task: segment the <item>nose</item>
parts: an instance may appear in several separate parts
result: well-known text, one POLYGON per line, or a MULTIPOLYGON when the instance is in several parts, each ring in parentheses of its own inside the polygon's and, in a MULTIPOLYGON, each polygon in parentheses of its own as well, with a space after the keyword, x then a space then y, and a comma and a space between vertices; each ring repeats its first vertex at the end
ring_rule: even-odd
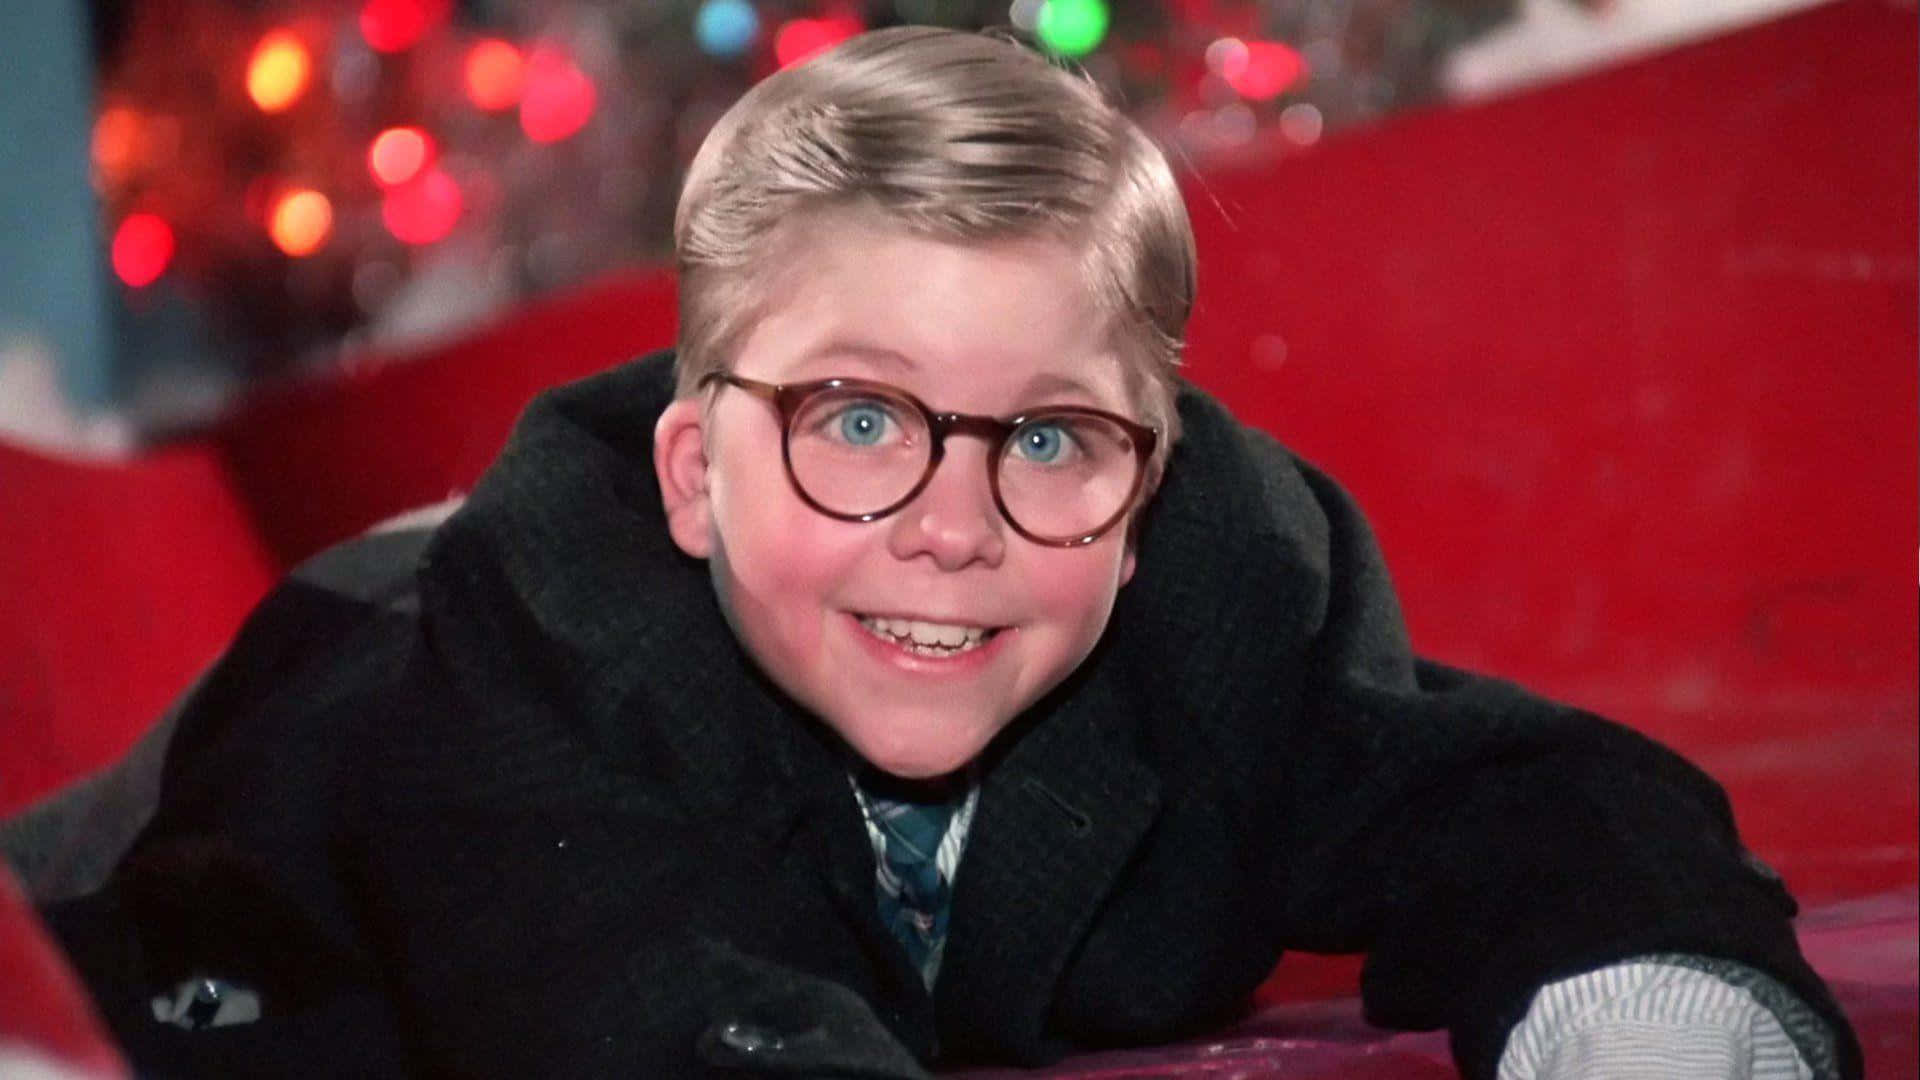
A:
POLYGON ((888 541, 891 554, 904 561, 927 555, 941 570, 954 571, 976 564, 997 568, 1006 553, 1005 523, 993 501, 988 481, 988 450, 982 440, 964 437, 949 439, 943 459, 920 493, 891 517, 888 541))

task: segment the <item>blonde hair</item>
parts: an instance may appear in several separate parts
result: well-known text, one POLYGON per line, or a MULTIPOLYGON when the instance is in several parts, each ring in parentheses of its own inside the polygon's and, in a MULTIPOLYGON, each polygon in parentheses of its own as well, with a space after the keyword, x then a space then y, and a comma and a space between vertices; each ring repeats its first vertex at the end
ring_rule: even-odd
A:
POLYGON ((708 372, 727 370, 744 334, 777 286, 781 265, 780 226, 810 211, 851 207, 877 211, 880 219, 938 239, 967 242, 1044 237, 1078 251, 1090 294, 1108 318, 1143 420, 1163 432, 1155 474, 1177 435, 1174 375, 1195 290, 1195 257, 1190 223, 1171 171, 1157 147, 1088 80, 1053 65, 1015 40, 910 25, 867 33, 758 83, 716 122, 692 164, 677 207, 675 238, 680 287, 678 389, 686 396, 708 372))

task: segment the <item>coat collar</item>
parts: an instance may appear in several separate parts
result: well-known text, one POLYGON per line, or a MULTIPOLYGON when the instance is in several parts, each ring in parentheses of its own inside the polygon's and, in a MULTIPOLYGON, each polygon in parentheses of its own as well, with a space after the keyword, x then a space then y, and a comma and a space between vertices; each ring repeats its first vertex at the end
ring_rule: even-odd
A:
POLYGON ((1158 813, 1161 779, 1126 738, 1125 707, 1111 681, 1094 676, 1072 680, 1006 738, 985 772, 981 800, 956 877, 951 936, 934 996, 942 1045, 1017 1060, 1033 1056, 1066 964, 1098 908, 1158 813))
POLYGON ((732 636, 718 608, 705 564, 678 551, 667 532, 651 455, 653 422, 673 397, 671 357, 662 353, 542 394, 529 406, 496 464, 486 472, 461 510, 438 531, 421 570, 422 603, 435 650, 456 681, 491 703, 533 698, 552 721, 650 782, 675 784, 674 797, 706 813, 753 816, 769 790, 824 798, 830 787, 799 782, 835 759, 833 742, 756 669, 732 636))

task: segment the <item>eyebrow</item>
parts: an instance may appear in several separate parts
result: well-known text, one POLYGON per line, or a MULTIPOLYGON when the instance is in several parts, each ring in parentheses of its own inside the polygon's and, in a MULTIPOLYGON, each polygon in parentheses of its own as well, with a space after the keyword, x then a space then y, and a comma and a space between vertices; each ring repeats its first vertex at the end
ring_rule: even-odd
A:
MULTIPOLYGON (((806 351, 799 361, 803 366, 829 359, 850 358, 874 362, 880 366, 903 374, 921 371, 922 365, 909 355, 893 349, 853 339, 832 338, 806 351)), ((1040 372, 1029 378, 1015 397, 1020 402, 1052 403, 1063 397, 1078 397, 1105 407, 1116 407, 1123 402, 1112 401, 1095 386, 1077 377, 1057 372, 1040 372)))
POLYGON ((895 350, 854 340, 831 339, 807 351, 802 358, 802 363, 810 363, 831 357, 847 357, 876 362, 882 366, 905 372, 917 370, 919 366, 912 358, 895 350))
POLYGON ((1110 404, 1101 392, 1089 384, 1075 377, 1054 372, 1042 372, 1031 377, 1022 388, 1019 399, 1025 401, 1043 398, 1078 395, 1102 404, 1110 404))

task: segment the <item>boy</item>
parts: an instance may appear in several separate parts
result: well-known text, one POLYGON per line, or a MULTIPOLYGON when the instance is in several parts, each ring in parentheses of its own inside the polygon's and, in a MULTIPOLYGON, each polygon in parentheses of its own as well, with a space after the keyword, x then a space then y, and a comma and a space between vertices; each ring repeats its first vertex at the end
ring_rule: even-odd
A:
POLYGON ((1286 948, 1370 953, 1362 987, 1372 1020, 1449 1031, 1466 1075, 1858 1075, 1858 1049, 1830 997, 1796 951, 1785 890, 1740 848, 1721 792, 1681 760, 1629 732, 1411 656, 1377 550, 1340 489, 1171 375, 1194 289, 1192 238, 1165 160, 1087 85, 1004 41, 918 28, 870 34, 758 85, 716 126, 691 170, 677 220, 683 315, 676 370, 647 360, 542 397, 498 462, 397 587, 354 595, 293 582, 268 601, 181 721, 159 814, 105 892, 50 914, 136 1061, 160 1072, 917 1076, 932 1061, 1041 1062, 1076 1048, 1188 1036, 1231 1014, 1286 948))

